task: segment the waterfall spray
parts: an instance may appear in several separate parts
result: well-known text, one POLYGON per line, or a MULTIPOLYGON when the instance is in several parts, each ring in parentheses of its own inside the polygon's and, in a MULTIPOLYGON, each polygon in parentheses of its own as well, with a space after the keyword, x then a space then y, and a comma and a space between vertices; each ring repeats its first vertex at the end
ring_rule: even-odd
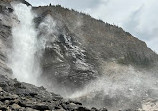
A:
POLYGON ((14 10, 14 14, 17 16, 18 22, 12 27, 13 45, 12 53, 10 54, 11 56, 9 57, 10 63, 10 67, 11 67, 13 72, 13 76, 19 80, 20 81, 30 83, 37 85, 37 79, 40 74, 40 69, 38 60, 35 57, 38 47, 37 46, 37 33, 34 27, 34 21, 33 23, 34 15, 31 10, 31 7, 29 7, 24 4, 14 4, 13 6, 14 10))

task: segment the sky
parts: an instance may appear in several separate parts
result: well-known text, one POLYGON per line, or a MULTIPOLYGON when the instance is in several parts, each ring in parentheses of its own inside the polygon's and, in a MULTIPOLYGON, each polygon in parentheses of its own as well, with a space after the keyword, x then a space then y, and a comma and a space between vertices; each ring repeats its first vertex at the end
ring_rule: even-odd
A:
POLYGON ((121 27, 126 31, 131 33, 134 36, 146 42, 148 47, 149 47, 158 54, 158 20, 157 22, 158 16, 158 4, 157 0, 83 0, 85 1, 77 0, 25 0, 27 1, 33 5, 33 6, 46 5, 50 4, 55 5, 59 4, 64 7, 77 10, 77 11, 86 13, 97 19, 100 19, 111 24, 114 24, 121 27))

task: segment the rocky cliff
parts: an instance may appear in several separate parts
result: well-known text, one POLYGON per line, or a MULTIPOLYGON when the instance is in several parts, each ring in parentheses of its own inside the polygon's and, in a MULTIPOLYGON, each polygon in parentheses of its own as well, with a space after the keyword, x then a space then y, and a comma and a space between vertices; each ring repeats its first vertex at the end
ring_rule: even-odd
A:
MULTIPOLYGON (((71 10, 63 8, 59 5, 55 6, 45 6, 33 7, 33 11, 36 15, 34 22, 38 31, 38 38, 45 41, 45 46, 40 49, 37 53, 42 52, 42 55, 40 65, 42 68, 42 74, 40 78, 41 81, 48 81, 44 84, 49 90, 53 87, 62 87, 66 88, 68 92, 72 93, 74 91, 84 87, 85 85, 103 75, 104 75, 105 64, 111 63, 111 62, 127 66, 130 65, 136 68, 143 70, 151 69, 152 67, 156 67, 158 58, 158 55, 149 48, 147 46, 144 42, 131 35, 130 33, 126 32, 121 28, 104 22, 100 20, 96 20, 88 15, 71 10), (53 86, 48 87, 51 83, 53 86), (52 30, 49 30, 50 26, 52 30)), ((56 101, 54 96, 50 93, 44 90, 28 84, 20 83, 15 80, 10 79, 6 81, 6 78, 2 76, 0 81, 5 82, 4 86, 2 85, 3 90, 1 90, 5 97, 1 97, 1 104, 5 105, 20 107, 18 108, 25 107, 32 108, 37 110, 41 110, 40 108, 47 108, 42 110, 49 110, 57 108, 58 109, 69 110, 71 109, 63 109, 68 107, 72 108, 71 110, 80 110, 78 111, 89 110, 79 106, 81 105, 81 103, 69 102, 60 102, 63 101, 60 96, 56 101), (34 99, 28 101, 32 104, 27 103, 23 103, 23 99, 27 100, 27 96, 34 99), (11 93, 16 94, 16 98, 11 96, 11 93), (45 96, 49 96, 43 99, 39 98, 41 96, 45 96), (4 104, 4 102, 9 100, 9 102, 4 104), (68 106, 73 104, 73 108, 68 106), (32 93, 27 90, 35 91, 32 93), (33 101, 37 101, 36 105, 33 101), (52 105, 57 104, 56 107, 52 105), (73 109, 74 107, 78 109, 73 109), (40 93, 33 93, 38 92, 40 93)), ((9 4, 14 1, 23 3, 27 5, 31 5, 29 3, 23 0, 1 0, 0 3, 0 74, 3 75, 12 76, 12 71, 7 64, 7 54, 9 49, 12 48, 12 35, 11 30, 14 23, 19 21, 13 13, 15 9, 9 4)), ((65 92, 60 92, 60 90, 56 90, 57 93, 63 94, 65 92)), ((7 107, 3 107, 6 109, 7 107)))
MULTIPOLYGON (((49 79, 56 77, 56 80, 62 81, 64 85, 67 84, 72 87, 81 86, 89 81, 89 80, 94 79, 100 75, 102 75, 102 71, 101 68, 104 67, 102 63, 111 61, 115 62, 119 64, 127 65, 131 65, 135 67, 145 68, 149 67, 153 67, 157 62, 158 57, 156 53, 151 50, 144 42, 134 37, 129 33, 124 31, 122 28, 105 23, 99 20, 97 20, 87 15, 71 10, 62 8, 61 6, 45 6, 41 7, 33 7, 34 12, 38 15, 34 22, 37 23, 37 28, 39 28, 39 24, 48 16, 51 16, 56 23, 56 34, 50 33, 49 38, 53 37, 56 39, 54 40, 49 39, 48 43, 50 47, 46 47, 43 58, 42 64, 44 76, 47 75, 49 79)), ((43 31, 46 32, 46 30, 41 30, 40 35, 46 35, 41 32, 43 31)))

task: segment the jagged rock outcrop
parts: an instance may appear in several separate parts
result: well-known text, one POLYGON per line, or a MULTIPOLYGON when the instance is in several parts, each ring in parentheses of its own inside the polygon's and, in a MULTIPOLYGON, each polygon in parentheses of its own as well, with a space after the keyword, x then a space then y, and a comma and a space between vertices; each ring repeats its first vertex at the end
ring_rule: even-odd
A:
POLYGON ((53 93, 47 92, 45 88, 43 87, 37 87, 33 85, 25 83, 21 83, 19 82, 15 79, 13 80, 5 76, 1 75, 0 76, 0 110, 3 111, 53 111, 51 110, 56 111, 104 111, 103 109, 97 110, 96 108, 88 109, 84 107, 83 107, 81 103, 70 100, 66 100, 64 99, 60 96, 53 93))

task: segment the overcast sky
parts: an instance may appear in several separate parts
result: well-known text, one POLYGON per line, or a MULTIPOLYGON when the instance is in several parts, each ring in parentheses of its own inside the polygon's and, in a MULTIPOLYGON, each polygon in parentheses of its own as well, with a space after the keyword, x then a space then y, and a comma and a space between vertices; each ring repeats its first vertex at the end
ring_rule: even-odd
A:
POLYGON ((106 22, 117 25, 121 27, 126 31, 130 32, 133 35, 146 42, 148 46, 158 53, 158 5, 158 1, 156 0, 82 0, 34 0, 25 0, 35 6, 43 5, 47 5, 50 3, 53 5, 59 4, 67 8, 71 8, 81 12, 89 13, 92 17, 103 20, 105 22, 106 22))

